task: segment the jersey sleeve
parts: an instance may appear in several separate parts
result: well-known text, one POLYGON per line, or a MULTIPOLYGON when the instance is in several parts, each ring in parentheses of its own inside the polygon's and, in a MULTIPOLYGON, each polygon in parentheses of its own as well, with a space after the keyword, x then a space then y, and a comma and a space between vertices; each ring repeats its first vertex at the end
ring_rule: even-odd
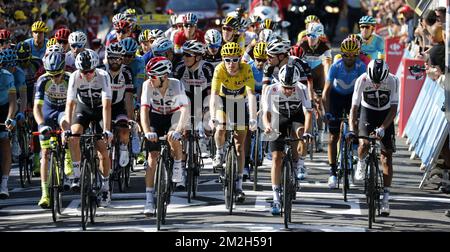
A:
POLYGON ((330 58, 331 59, 332 58, 331 49, 328 50, 323 53, 323 58, 325 59, 330 58))
POLYGON ((307 111, 311 111, 312 109, 312 105, 311 100, 307 91, 307 87, 303 84, 299 83, 297 85, 299 89, 299 93, 301 94, 301 98, 303 107, 303 109, 307 111))
POLYGON ((264 101, 262 105, 263 111, 266 112, 271 112, 272 114, 272 87, 268 87, 270 88, 263 94, 264 99, 261 99, 264 101))
POLYGON ((112 100, 111 80, 111 78, 109 74, 104 74, 103 77, 103 81, 102 96, 102 100, 112 100))
POLYGON ((76 75, 77 71, 70 75, 68 87, 67 97, 67 101, 76 101, 77 90, 78 88, 75 82, 76 75))
POLYGON ((244 80, 246 86, 248 90, 255 91, 255 80, 252 69, 251 69, 250 65, 243 63, 244 64, 245 64, 244 73, 246 77, 244 80))
POLYGON ((147 81, 145 81, 142 86, 141 102, 141 106, 143 107, 146 107, 151 108, 151 99, 149 89, 149 80, 147 81))
POLYGON ((332 84, 335 78, 336 78, 337 64, 338 63, 333 63, 335 64, 332 64, 328 73, 327 80, 328 82, 332 84))
POLYGON ((362 81, 364 77, 364 75, 358 77, 355 83, 354 92, 352 96, 352 107, 355 106, 360 106, 363 93, 362 81))

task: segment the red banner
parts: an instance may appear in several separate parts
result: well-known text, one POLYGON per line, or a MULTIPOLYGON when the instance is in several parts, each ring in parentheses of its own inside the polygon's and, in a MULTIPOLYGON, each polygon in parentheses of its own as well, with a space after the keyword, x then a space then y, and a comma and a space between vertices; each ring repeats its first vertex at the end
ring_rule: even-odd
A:
POLYGON ((424 65, 424 61, 405 58, 403 61, 403 65, 402 74, 400 82, 400 104, 399 102, 400 109, 398 127, 398 135, 402 136, 405 127, 408 121, 410 115, 413 109, 418 96, 420 92, 426 77, 426 73, 423 71, 417 70, 424 65))
POLYGON ((389 68, 391 73, 396 74, 398 68, 402 59, 404 52, 404 45, 399 42, 400 37, 392 37, 394 38, 389 38, 385 39, 385 57, 387 64, 388 62, 389 68))

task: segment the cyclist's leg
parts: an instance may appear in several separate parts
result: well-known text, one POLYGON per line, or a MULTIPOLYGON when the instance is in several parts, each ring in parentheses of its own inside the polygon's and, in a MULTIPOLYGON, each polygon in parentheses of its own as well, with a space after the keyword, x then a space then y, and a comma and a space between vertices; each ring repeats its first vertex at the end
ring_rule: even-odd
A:
MULTIPOLYGON (((2 176, 0 192, 0 198, 7 198, 9 197, 8 186, 8 180, 12 162, 11 157, 11 146, 9 138, 8 131, 3 127, 5 126, 0 126, 3 129, 0 129, 0 150, 2 154, 1 161, 1 172, 2 176)), ((6 120, 6 116, 4 119, 6 120)))
POLYGON ((218 167, 222 165, 222 163, 224 152, 225 137, 226 129, 225 127, 227 115, 226 114, 225 107, 221 108, 216 109, 216 118, 220 124, 216 126, 216 130, 214 136, 216 150, 216 154, 213 161, 213 166, 218 167))
POLYGON ((328 160, 330 167, 330 176, 336 176, 337 166, 336 158, 337 152, 337 143, 339 139, 340 122, 339 118, 341 118, 344 105, 343 102, 343 97, 332 90, 331 89, 330 96, 330 111, 329 111, 332 115, 333 119, 329 121, 328 125, 329 129, 328 148, 328 160))

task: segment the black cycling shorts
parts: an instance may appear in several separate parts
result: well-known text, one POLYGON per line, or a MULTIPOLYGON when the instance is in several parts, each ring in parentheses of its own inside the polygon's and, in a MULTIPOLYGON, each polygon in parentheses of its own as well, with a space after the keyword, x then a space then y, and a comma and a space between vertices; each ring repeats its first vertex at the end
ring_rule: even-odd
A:
MULTIPOLYGON (((158 136, 158 138, 163 136, 167 134, 169 132, 171 128, 175 128, 175 123, 178 123, 178 119, 180 115, 180 113, 176 113, 167 115, 163 115, 155 113, 150 112, 150 126, 152 129, 152 131, 156 132, 158 136), (172 118, 177 119, 176 121, 172 121, 172 118)), ((161 144, 159 141, 155 143, 154 142, 146 141, 146 150, 150 152, 157 151, 159 152, 161 148, 161 144)))
POLYGON ((125 106, 125 102, 123 101, 120 102, 112 105, 111 116, 112 120, 117 120, 118 116, 124 115, 127 116, 127 112, 125 106))
POLYGON ((230 123, 238 125, 238 130, 243 130, 249 123, 249 112, 248 107, 244 99, 235 100, 229 99, 224 98, 226 97, 220 97, 222 102, 216 109, 216 117, 220 122, 225 116, 225 122, 221 122, 226 124, 230 123))
POLYGON ((318 95, 321 95, 325 85, 325 74, 323 65, 322 64, 317 67, 311 70, 311 72, 313 80, 313 88, 318 95))
MULTIPOLYGON (((305 117, 303 111, 300 112, 295 114, 290 117, 285 116, 287 115, 280 114, 278 118, 279 124, 278 122, 278 126, 274 125, 272 126, 274 130, 276 130, 282 134, 275 140, 270 142, 270 147, 271 151, 284 151, 285 143, 284 139, 287 135, 288 131, 289 128, 293 126, 297 127, 298 126, 303 126, 305 121, 305 117)), ((275 118, 277 115, 272 114, 272 123, 273 121, 278 119, 275 118)), ((295 128, 290 131, 294 132, 295 128)))
POLYGON ((82 103, 78 102, 77 101, 77 105, 73 122, 73 124, 78 124, 82 125, 83 129, 86 130, 91 122, 94 122, 95 124, 96 129, 97 133, 101 133, 103 131, 100 122, 103 118, 103 108, 101 107, 96 108, 92 108, 82 103))
MULTIPOLYGON (((359 119, 359 136, 369 136, 369 134, 375 131, 375 129, 381 126, 389 112, 389 109, 382 111, 378 111, 369 109, 361 106, 361 111, 359 119)), ((385 134, 381 141, 381 150, 394 151, 395 149, 395 134, 394 123, 390 123, 392 124, 385 130, 385 134)))
POLYGON ((342 118, 344 114, 348 116, 350 113, 352 101, 352 94, 346 95, 341 95, 335 91, 331 90, 329 100, 329 105, 330 111, 329 111, 332 115, 334 120, 330 120, 329 125, 328 123, 330 133, 333 134, 339 134, 340 128, 340 123, 342 121, 338 119, 342 118))

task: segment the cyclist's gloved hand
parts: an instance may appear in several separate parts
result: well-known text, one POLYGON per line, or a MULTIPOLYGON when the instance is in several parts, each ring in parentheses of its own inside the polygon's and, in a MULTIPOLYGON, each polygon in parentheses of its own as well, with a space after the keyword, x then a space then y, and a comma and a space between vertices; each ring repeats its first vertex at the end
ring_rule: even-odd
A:
POLYGON ((257 120, 253 119, 250 119, 249 122, 249 128, 251 131, 255 131, 257 128, 257 120))
POLYGON ((48 126, 44 125, 43 126, 42 124, 38 126, 39 133, 44 136, 48 135, 52 130, 52 128, 48 126))
POLYGON ((139 102, 136 102, 135 105, 135 109, 140 109, 141 106, 139 102))
POLYGON ((334 119, 333 115, 331 113, 327 112, 326 114, 325 112, 324 119, 328 121, 329 121, 334 119))
POLYGON ((20 113, 17 113, 16 118, 17 121, 24 121, 25 120, 25 116, 22 112, 18 112, 20 113))
POLYGON ((177 141, 181 140, 181 133, 177 131, 174 131, 171 135, 171 137, 172 139, 177 141))
POLYGON ((149 133, 145 133, 145 138, 146 136, 147 140, 151 141, 155 141, 153 140, 157 139, 158 136, 156 132, 147 132, 149 133))
POLYGON ((212 130, 215 128, 218 123, 218 121, 217 120, 212 118, 212 119, 209 120, 209 126, 211 129, 212 130))
POLYGON ((375 129, 375 132, 378 137, 383 138, 385 133, 385 131, 383 127, 378 127, 380 128, 375 129))
POLYGON ((107 130, 106 129, 103 133, 104 136, 106 137, 108 142, 111 142, 113 138, 113 133, 107 130))
POLYGON ((345 134, 345 138, 348 140, 353 139, 356 137, 355 133, 352 131, 350 131, 345 134))
POLYGON ((6 125, 8 129, 14 128, 16 125, 16 121, 13 119, 8 119, 5 121, 5 125, 6 125))

